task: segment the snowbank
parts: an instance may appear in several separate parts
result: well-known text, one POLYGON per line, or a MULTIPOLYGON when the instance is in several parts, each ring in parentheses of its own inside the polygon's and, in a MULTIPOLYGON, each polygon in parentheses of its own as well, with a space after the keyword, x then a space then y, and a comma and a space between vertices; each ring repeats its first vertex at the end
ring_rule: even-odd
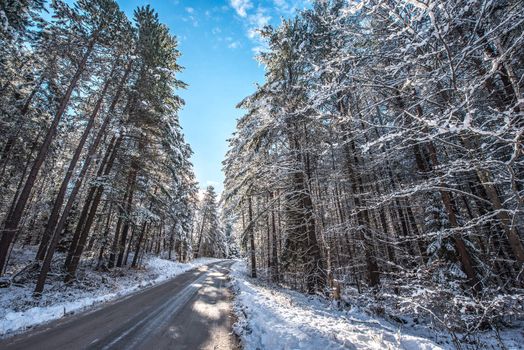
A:
POLYGON ((375 319, 356 310, 345 311, 330 307, 327 301, 315 296, 308 296, 288 290, 272 288, 246 276, 244 262, 236 262, 232 268, 232 284, 236 295, 234 308, 238 321, 233 328, 241 339, 246 349, 340 349, 344 348, 357 349, 444 349, 431 340, 408 334, 385 321, 375 319))
POLYGON ((460 343, 460 349, 521 349, 524 342, 524 332, 520 329, 509 329, 501 332, 489 331, 466 335, 438 332, 427 327, 394 324, 382 318, 370 314, 355 306, 348 310, 340 310, 326 300, 316 296, 308 296, 294 291, 272 286, 247 276, 245 263, 239 261, 232 266, 231 280, 235 295, 234 310, 239 320, 234 326, 234 331, 240 338, 246 350, 255 349, 269 349, 273 350, 284 349, 387 349, 456 349, 455 343, 460 343))
POLYGON ((150 257, 147 261, 143 270, 130 270, 124 269, 116 270, 111 274, 87 271, 81 282, 70 286, 65 286, 60 282, 47 287, 39 303, 32 298, 34 284, 14 285, 8 288, 0 288, 0 337, 26 329, 32 326, 50 321, 92 306, 119 298, 149 286, 155 285, 196 267, 218 261, 219 259, 206 258, 198 259, 188 263, 182 263, 163 259, 156 257, 150 257))

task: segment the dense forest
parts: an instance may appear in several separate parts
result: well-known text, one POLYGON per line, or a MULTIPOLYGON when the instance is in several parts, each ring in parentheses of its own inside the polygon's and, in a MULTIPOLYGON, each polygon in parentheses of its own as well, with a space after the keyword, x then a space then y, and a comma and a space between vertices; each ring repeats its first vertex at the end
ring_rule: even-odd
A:
POLYGON ((193 218, 198 205, 198 190, 190 159, 192 152, 185 140, 179 122, 178 113, 184 102, 176 93, 187 85, 176 78, 179 72, 177 40, 159 20, 154 10, 148 6, 137 8, 131 22, 113 0, 80 0, 71 5, 62 1, 23 0, 2 2, 0 41, 0 214, 1 229, 0 250, 0 273, 10 275, 26 274, 36 281, 34 295, 42 293, 50 270, 61 276, 66 283, 74 280, 79 265, 86 261, 101 271, 123 266, 140 267, 144 254, 150 253, 184 261, 192 258, 193 218), (11 270, 9 262, 14 249, 33 249, 34 261, 22 271, 11 270))
MULTIPOLYGON (((521 341, 524 311, 524 1, 518 0, 311 0, 302 11, 294 9, 276 26, 267 25, 248 35, 265 41, 256 58, 264 68, 264 80, 236 106, 242 111, 223 162, 224 190, 199 187, 191 160, 193 153, 180 125, 179 114, 185 103, 179 92, 188 87, 181 79, 179 40, 149 5, 124 13, 116 0, 5 0, 0 2, 0 310, 0 336, 67 315, 66 306, 75 311, 166 281, 137 297, 152 308, 114 313, 126 323, 107 336, 109 347, 128 337, 149 337, 152 329, 170 335, 173 317, 201 322, 189 332, 180 331, 177 336, 194 336, 200 343, 213 336, 209 324, 219 325, 227 338, 237 334, 248 348, 336 348, 331 344, 402 348, 401 337, 410 344, 411 330, 427 332, 412 344, 449 344, 478 346, 474 338, 482 333, 504 345, 501 332, 508 329, 514 345, 521 341), (242 256, 247 262, 247 277, 243 262, 230 260, 242 256)), ((261 2, 228 0, 223 2, 220 14, 253 26, 255 15, 264 16, 261 2)), ((100 338, 96 327, 88 327, 95 342, 100 338)), ((196 16, 194 7, 185 7, 186 14, 196 16)), ((203 16, 214 12, 200 4, 203 16)), ((226 37, 220 43, 233 49, 226 37)))
POLYGON ((229 250, 235 247, 234 239, 231 226, 224 228, 222 223, 226 220, 220 217, 219 202, 218 204, 217 195, 213 186, 208 186, 203 194, 202 198, 195 214, 194 225, 193 240, 191 240, 193 249, 192 258, 207 257, 217 257, 224 258, 237 255, 235 250, 229 250))
POLYGON ((313 6, 277 27, 267 26, 260 31, 269 47, 257 57, 266 68, 265 82, 238 105, 247 112, 237 124, 224 165, 226 177, 224 198, 226 211, 237 218, 243 251, 247 254, 251 275, 308 293, 319 293, 354 303, 368 303, 375 312, 400 319, 407 313, 450 330, 474 331, 498 326, 522 317, 523 304, 524 166, 523 148, 524 128, 524 2, 517 0, 459 0, 455 1, 395 0, 373 0, 351 1, 314 1, 313 6))

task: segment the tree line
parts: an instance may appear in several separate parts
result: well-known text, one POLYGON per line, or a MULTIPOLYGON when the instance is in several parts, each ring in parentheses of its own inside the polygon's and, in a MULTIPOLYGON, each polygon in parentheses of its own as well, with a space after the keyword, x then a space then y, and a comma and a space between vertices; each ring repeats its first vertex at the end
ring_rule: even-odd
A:
POLYGON ((128 265, 138 268, 145 253, 163 254, 169 258, 189 259, 190 239, 197 187, 190 159, 192 153, 179 124, 178 113, 184 102, 176 93, 187 85, 176 77, 183 68, 177 63, 180 56, 177 40, 159 20, 156 12, 148 6, 136 8, 132 22, 113 0, 79 0, 71 4, 58 0, 46 3, 42 0, 12 0, 0 4, 0 216, 1 227, 0 250, 0 275, 8 272, 11 252, 18 247, 35 247, 36 297, 42 293, 50 270, 64 271, 64 282, 74 281, 81 261, 88 262, 103 270, 128 265), (56 259, 56 252, 61 252, 64 259, 56 259))
POLYGON ((192 244, 194 250, 192 254, 194 258, 205 257, 228 258, 236 255, 235 244, 232 228, 227 225, 227 219, 221 217, 220 204, 214 187, 210 185, 205 190, 195 212, 193 237, 192 244))
POLYGON ((515 314, 513 308, 522 308, 524 210, 524 161, 522 144, 524 129, 524 4, 517 0, 488 1, 484 0, 365 0, 354 2, 332 0, 314 2, 311 8, 275 27, 268 26, 259 32, 269 46, 258 57, 266 70, 264 82, 238 105, 247 112, 238 121, 224 164, 226 210, 236 218, 252 276, 263 275, 268 280, 311 293, 324 292, 336 283, 359 294, 373 292, 374 300, 394 299, 397 307, 407 307, 403 297, 416 295, 427 312, 436 313, 434 306, 480 315, 470 325, 515 314), (431 298, 423 302, 419 290, 429 291, 431 298))

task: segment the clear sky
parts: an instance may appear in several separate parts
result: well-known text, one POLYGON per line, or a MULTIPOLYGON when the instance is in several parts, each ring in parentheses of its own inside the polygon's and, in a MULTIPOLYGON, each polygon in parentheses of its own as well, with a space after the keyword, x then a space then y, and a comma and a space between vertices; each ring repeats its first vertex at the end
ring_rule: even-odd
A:
POLYGON ((227 140, 235 129, 236 119, 242 115, 242 111, 235 108, 236 104, 254 91, 256 83, 263 82, 264 70, 254 58, 255 54, 263 45, 253 29, 268 24, 278 25, 281 17, 289 17, 298 9, 307 5, 309 0, 118 0, 121 7, 131 19, 134 8, 148 4, 157 10, 161 21, 166 24, 179 39, 182 56, 179 63, 186 68, 179 78, 190 85, 188 89, 179 93, 187 103, 180 115, 185 135, 194 152, 192 159, 197 178, 201 186, 214 185, 220 193, 223 186, 222 161, 227 150, 227 140))

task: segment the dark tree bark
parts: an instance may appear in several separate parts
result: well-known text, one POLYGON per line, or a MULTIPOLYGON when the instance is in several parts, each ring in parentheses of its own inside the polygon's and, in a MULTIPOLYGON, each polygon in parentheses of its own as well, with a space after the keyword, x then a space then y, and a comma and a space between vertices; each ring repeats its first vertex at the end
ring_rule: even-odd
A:
POLYGON ((256 261, 255 248, 254 229, 253 220, 253 216, 252 201, 251 196, 248 196, 248 221, 249 219, 248 226, 248 232, 250 244, 250 248, 251 270, 251 277, 256 279, 257 275, 256 261))
POLYGON ((119 252, 116 267, 122 267, 122 266, 127 239, 127 235, 130 227, 131 220, 130 216, 132 211, 133 199, 135 188, 137 173, 138 172, 135 168, 133 165, 129 173, 128 182, 128 194, 125 212, 127 217, 125 218, 122 233, 120 237, 119 252))
POLYGON ((93 50, 98 38, 95 33, 91 39, 73 77, 68 86, 46 135, 37 155, 21 193, 14 206, 14 210, 6 219, 0 241, 0 272, 4 270, 4 266, 6 262, 8 251, 17 230, 31 192, 34 186, 37 176, 42 165, 48 154, 52 142, 58 129, 58 125, 66 109, 72 93, 85 69, 87 61, 93 50))
POLYGON ((131 266, 132 268, 136 268, 138 263, 138 259, 143 239, 148 227, 148 225, 147 221, 145 221, 142 226, 140 233, 140 234, 136 243, 135 252, 131 266))
MULTIPOLYGON (((41 261, 44 258, 49 241, 55 229, 60 216, 60 212, 66 196, 67 189, 77 163, 80 158, 83 148, 87 140, 96 119, 101 108, 103 100, 111 82, 114 70, 114 66, 109 76, 106 80, 100 93, 98 99, 88 120, 88 122, 82 134, 73 156, 63 179, 58 193, 54 201, 52 210, 44 232, 36 258, 41 261)), ((88 167, 90 162, 86 161, 83 167, 88 167)), ((88 155, 88 159, 91 159, 90 155, 88 155)), ((64 213, 66 217, 68 213, 64 213)))

